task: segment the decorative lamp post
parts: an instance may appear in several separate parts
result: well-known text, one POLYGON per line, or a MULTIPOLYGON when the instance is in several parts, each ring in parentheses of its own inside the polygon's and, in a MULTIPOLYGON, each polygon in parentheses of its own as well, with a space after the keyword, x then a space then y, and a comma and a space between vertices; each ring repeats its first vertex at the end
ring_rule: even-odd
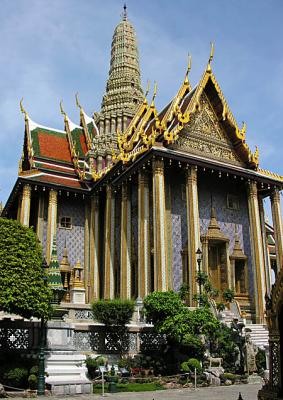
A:
POLYGON ((198 267, 198 274, 199 292, 199 306, 203 305, 202 304, 202 297, 201 299, 202 293, 202 283, 201 270, 202 252, 200 248, 198 248, 196 252, 198 267))
MULTIPOLYGON (((45 325, 46 321, 45 321, 44 317, 41 317, 40 334, 40 347, 39 356, 38 379, 37 394, 40 395, 45 395, 45 352, 46 332, 45 325)), ((43 276, 44 284, 47 285, 48 279, 46 273, 48 266, 46 261, 44 257, 44 259, 42 264, 43 276)))

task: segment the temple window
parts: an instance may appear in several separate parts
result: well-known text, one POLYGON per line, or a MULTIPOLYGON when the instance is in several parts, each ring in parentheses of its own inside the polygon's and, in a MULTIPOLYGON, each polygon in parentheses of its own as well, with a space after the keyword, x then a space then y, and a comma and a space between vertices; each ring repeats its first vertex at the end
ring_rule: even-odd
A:
POLYGON ((239 210, 239 197, 235 195, 229 194, 227 196, 227 208, 230 209, 235 210, 239 210))
POLYGON ((68 229, 72 229, 72 221, 71 217, 63 216, 65 217, 61 217, 60 222, 60 228, 68 229))

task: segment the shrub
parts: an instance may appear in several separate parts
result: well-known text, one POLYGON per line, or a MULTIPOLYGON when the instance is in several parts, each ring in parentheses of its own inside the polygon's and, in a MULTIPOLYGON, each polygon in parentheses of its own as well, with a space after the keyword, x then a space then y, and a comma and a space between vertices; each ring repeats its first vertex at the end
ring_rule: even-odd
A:
POLYGON ((106 364, 107 360, 106 358, 102 356, 97 356, 95 360, 97 364, 97 366, 104 366, 106 364))
POLYGON ((9 384, 7 385, 17 387, 21 388, 25 387, 27 383, 28 373, 28 369, 24 368, 13 368, 8 371, 9 372, 4 373, 4 380, 9 384))
POLYGON ((121 358, 118 362, 118 367, 121 368, 128 368, 129 366, 129 360, 125 358, 121 358))
POLYGON ((238 378, 239 380, 239 375, 238 375, 231 373, 225 373, 220 376, 221 381, 224 382, 227 380, 230 380, 233 384, 238 378))
POLYGON ((223 294, 223 299, 227 302, 232 302, 235 296, 234 290, 228 288, 224 290, 222 296, 223 294))
POLYGON ((30 370, 30 374, 32 375, 36 375, 37 377, 39 369, 37 365, 33 366, 30 370))
POLYGON ((28 381, 29 387, 31 390, 35 390, 37 387, 37 376, 33 374, 31 374, 30 376, 29 374, 28 381))
POLYGON ((189 289, 190 289, 188 284, 186 283, 182 283, 182 285, 181 285, 178 293, 180 298, 181 298, 182 301, 186 301, 188 298, 189 293, 189 289))
POLYGON ((257 370, 260 372, 264 371, 266 368, 266 357, 265 352, 264 350, 259 348, 257 353, 256 356, 256 360, 257 370))
POLYGON ((97 368, 98 366, 97 360, 93 358, 89 357, 87 357, 85 361, 86 367, 87 365, 88 373, 89 376, 91 380, 92 379, 95 377, 97 368))
POLYGON ((189 360, 182 363, 181 366, 181 370, 184 372, 194 372, 196 368, 197 373, 201 373, 202 369, 200 362, 196 359, 194 358, 190 358, 189 360))
POLYGON ((144 300, 144 306, 146 318, 151 321, 156 325, 163 322, 167 318, 172 317, 179 313, 183 310, 184 306, 178 293, 171 291, 166 292, 153 292, 147 296, 144 300))
POLYGON ((113 299, 115 300, 100 300, 92 304, 92 309, 94 317, 96 320, 108 326, 115 325, 123 326, 128 323, 129 323, 132 317, 134 311, 135 305, 135 301, 130 300, 113 299))
POLYGON ((221 302, 217 303, 216 307, 219 312, 221 312, 225 310, 225 304, 221 302))

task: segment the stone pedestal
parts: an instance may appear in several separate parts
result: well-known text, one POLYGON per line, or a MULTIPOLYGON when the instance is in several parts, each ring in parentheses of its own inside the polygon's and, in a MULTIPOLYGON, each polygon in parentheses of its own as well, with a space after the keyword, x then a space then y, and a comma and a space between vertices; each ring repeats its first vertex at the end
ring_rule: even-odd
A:
POLYGON ((48 321, 47 340, 47 345, 46 366, 45 368, 48 375, 46 379, 46 384, 50 386, 52 394, 59 395, 77 394, 86 393, 92 393, 92 384, 86 376, 87 370, 85 363, 86 356, 75 351, 73 344, 73 330, 71 325, 61 321, 48 321))
POLYGON ((71 289, 71 303, 76 304, 85 304, 85 290, 84 288, 76 287, 71 289))

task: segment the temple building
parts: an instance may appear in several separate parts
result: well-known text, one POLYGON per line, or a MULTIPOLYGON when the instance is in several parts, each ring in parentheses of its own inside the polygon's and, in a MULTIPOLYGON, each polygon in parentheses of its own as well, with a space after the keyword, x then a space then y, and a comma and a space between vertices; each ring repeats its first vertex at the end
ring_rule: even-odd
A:
POLYGON ((189 80, 190 60, 174 97, 161 111, 157 111, 155 104, 157 89, 155 85, 152 97, 148 99, 148 90, 144 93, 141 85, 138 49, 134 28, 128 19, 125 8, 121 21, 115 29, 112 42, 109 76, 100 111, 88 116, 76 95, 76 102, 80 116, 78 125, 71 121, 61 102, 60 107, 64 122, 63 130, 46 127, 33 121, 21 103, 25 124, 24 143, 17 181, 2 212, 3 216, 19 220, 23 225, 33 226, 42 244, 47 263, 52 260, 52 248, 55 240, 64 286, 68 291, 64 301, 90 302, 100 298, 143 298, 152 291, 178 290, 183 282, 190 286, 190 304, 194 305, 194 296, 198 291, 196 280, 198 265, 196 252, 199 247, 203 253, 200 267, 209 277, 213 286, 218 290, 233 289, 239 309, 251 321, 264 322, 265 294, 270 292, 272 268, 279 271, 282 266, 283 246, 283 229, 281 217, 280 194, 283 183, 283 177, 260 168, 258 148, 252 151, 247 144, 245 124, 239 128, 212 70, 213 48, 200 80, 193 88, 189 80), (263 201, 267 197, 271 202, 273 227, 266 231, 263 201))

